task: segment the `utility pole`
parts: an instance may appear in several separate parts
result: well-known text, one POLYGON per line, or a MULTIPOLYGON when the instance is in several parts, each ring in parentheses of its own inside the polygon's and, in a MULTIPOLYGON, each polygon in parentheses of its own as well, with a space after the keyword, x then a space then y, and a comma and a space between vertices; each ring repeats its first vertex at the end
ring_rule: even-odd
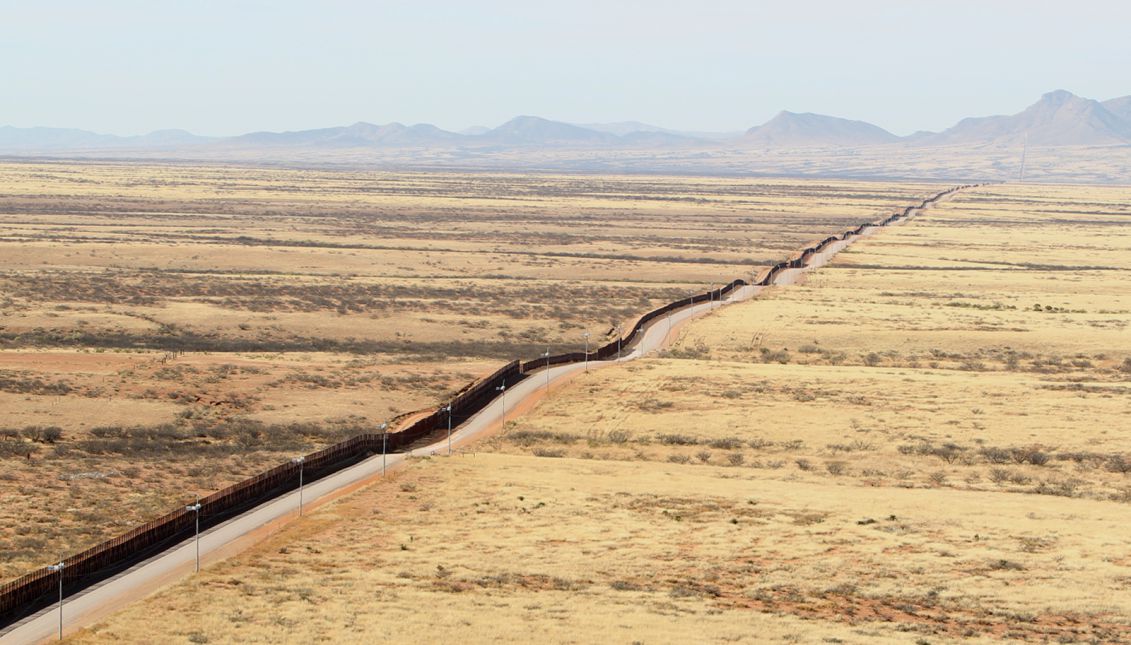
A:
POLYGON ((506 388, 505 379, 501 385, 496 387, 496 391, 498 391, 501 393, 502 415, 502 424, 505 428, 506 416, 505 394, 506 388))
POLYGON ((379 427, 382 432, 382 477, 385 476, 387 460, 387 422, 383 422, 379 427))
POLYGON ((186 511, 195 511, 195 572, 199 573, 200 567, 200 536, 199 519, 200 511, 202 507, 198 500, 195 504, 185 506, 186 511))
POLYGON ((447 412, 448 416, 447 423, 448 453, 449 457, 452 453, 452 408, 450 403, 441 409, 447 412))
POLYGON ((61 642, 63 638, 63 574, 65 566, 65 562, 61 561, 58 563, 47 567, 49 571, 58 572, 59 576, 58 595, 58 615, 59 619, 58 628, 58 638, 61 642))
POLYGON ((547 347, 546 351, 543 355, 545 359, 546 381, 546 392, 548 393, 549 388, 550 384, 550 365, 549 361, 550 353, 550 347, 547 347))
POLYGON ((293 463, 299 466, 299 506, 300 518, 303 514, 304 465, 305 457, 301 456, 292 459, 292 463, 293 463))

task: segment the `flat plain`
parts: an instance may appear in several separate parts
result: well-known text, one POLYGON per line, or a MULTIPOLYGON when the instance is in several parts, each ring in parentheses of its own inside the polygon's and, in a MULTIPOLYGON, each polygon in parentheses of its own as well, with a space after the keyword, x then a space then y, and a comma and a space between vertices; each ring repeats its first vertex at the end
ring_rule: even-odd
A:
POLYGON ((906 223, 859 242, 799 285, 771 289, 752 302, 726 306, 684 327, 677 345, 660 355, 578 376, 491 438, 458 456, 415 460, 395 476, 328 505, 239 556, 220 563, 74 636, 74 642, 300 642, 371 637, 401 641, 705 642, 1131 642, 1131 441, 1126 420, 1131 412, 1131 238, 1128 188, 1002 185, 966 191, 906 223))
POLYGON ((802 243, 900 209, 939 189, 934 185, 641 176, 533 175, 356 172, 122 163, 59 163, 0 163, 0 462, 0 578, 10 578, 74 552, 292 457, 433 404, 508 359, 582 348, 584 330, 595 344, 606 341, 617 324, 651 308, 780 259, 802 243))

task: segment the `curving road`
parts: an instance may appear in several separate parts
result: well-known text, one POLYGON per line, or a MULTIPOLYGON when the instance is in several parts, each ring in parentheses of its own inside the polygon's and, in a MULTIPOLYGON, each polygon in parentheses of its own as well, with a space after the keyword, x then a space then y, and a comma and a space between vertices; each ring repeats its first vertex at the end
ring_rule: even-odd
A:
MULTIPOLYGON (((63 612, 63 631, 73 631, 90 624, 133 601, 141 598, 192 573, 196 556, 196 543, 189 540, 65 600, 63 612)), ((268 502, 201 534, 199 548, 202 564, 226 558, 257 542, 298 516, 300 493, 295 491, 268 502)), ((537 371, 514 386, 454 431, 451 438, 453 449, 471 442, 496 427, 518 408, 525 408, 540 397, 543 389, 570 378, 587 368, 583 363, 550 367, 547 380, 546 370, 537 371)), ((449 443, 445 439, 410 452, 378 455, 305 486, 302 495, 306 510, 353 490, 404 461, 406 457, 447 453, 449 443)), ((662 348, 671 342, 672 330, 681 323, 700 316, 716 308, 756 297, 765 287, 745 286, 736 289, 723 301, 697 304, 652 321, 631 345, 626 345, 621 359, 609 361, 590 361, 587 369, 598 369, 613 364, 630 361, 662 348)), ((42 642, 56 639, 59 632, 59 610, 57 605, 10 626, 0 637, 0 645, 10 645, 42 642)), ((774 285, 793 285, 804 272, 823 266, 836 254, 856 240, 871 235, 876 229, 870 227, 861 235, 831 244, 826 250, 811 257, 806 268, 785 270, 775 277, 774 285)))

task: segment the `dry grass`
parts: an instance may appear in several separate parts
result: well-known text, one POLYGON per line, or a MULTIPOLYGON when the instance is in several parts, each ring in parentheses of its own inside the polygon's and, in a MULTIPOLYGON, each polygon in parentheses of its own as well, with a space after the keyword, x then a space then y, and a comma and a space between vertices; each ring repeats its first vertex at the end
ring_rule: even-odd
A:
POLYGON ((397 476, 325 508, 247 553, 144 601, 75 637, 76 642, 174 640, 264 642, 349 641, 374 635, 404 641, 548 641, 949 642, 954 641, 1131 642, 1131 540, 1123 530, 1131 499, 1131 440, 1126 433, 1130 388, 1125 336, 1131 239, 1112 223, 1127 219, 1128 190, 1011 186, 966 193, 919 220, 860 243, 802 286, 778 290, 765 299, 723 309, 686 327, 680 346, 666 355, 580 377, 465 457, 417 461, 397 476))
POLYGON ((9 578, 83 548, 205 493, 399 414, 429 406, 505 359, 583 347, 582 330, 589 329, 595 344, 619 321, 784 255, 796 245, 909 204, 937 188, 922 184, 822 183, 699 178, 338 172, 132 164, 0 163, 0 407, 0 496, 0 577, 9 578))

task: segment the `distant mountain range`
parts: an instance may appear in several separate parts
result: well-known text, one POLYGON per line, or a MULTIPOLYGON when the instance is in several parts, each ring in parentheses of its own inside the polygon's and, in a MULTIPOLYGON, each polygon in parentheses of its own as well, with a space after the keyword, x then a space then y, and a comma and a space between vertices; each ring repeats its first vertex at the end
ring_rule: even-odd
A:
POLYGON ((138 136, 121 137, 73 129, 0 127, 0 154, 61 156, 67 153, 139 153, 214 158, 228 153, 260 150, 285 157, 286 151, 341 151, 433 149, 481 154, 544 149, 645 150, 735 150, 819 148, 856 148, 897 145, 911 147, 1017 145, 1024 141, 1034 147, 1131 145, 1131 95, 1100 102, 1060 90, 1046 94, 1024 111, 1014 115, 967 118, 941 133, 920 132, 902 138, 870 123, 808 113, 781 112, 766 123, 743 132, 694 132, 669 129, 638 122, 573 124, 531 116, 519 116, 495 128, 475 127, 459 132, 446 131, 429 124, 405 125, 398 123, 382 125, 360 122, 352 125, 290 132, 255 132, 233 137, 202 137, 180 130, 165 130, 138 136))
POLYGON ((782 111, 767 123, 748 129, 743 138, 743 143, 765 147, 834 146, 853 147, 857 146, 890 143, 898 141, 899 137, 879 127, 866 122, 809 113, 798 114, 786 111, 782 111))

